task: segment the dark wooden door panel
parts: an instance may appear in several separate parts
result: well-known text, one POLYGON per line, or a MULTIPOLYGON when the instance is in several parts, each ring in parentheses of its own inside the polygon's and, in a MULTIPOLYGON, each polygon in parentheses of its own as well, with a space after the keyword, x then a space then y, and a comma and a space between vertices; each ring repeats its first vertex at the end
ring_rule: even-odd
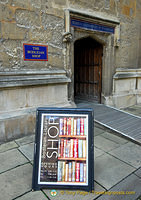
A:
POLYGON ((75 88, 75 96, 78 97, 86 99, 94 99, 100 102, 101 90, 101 78, 102 70, 101 72, 102 66, 102 52, 103 50, 102 45, 101 45, 94 40, 90 38, 88 38, 76 42, 75 44, 74 55, 74 68, 75 88))

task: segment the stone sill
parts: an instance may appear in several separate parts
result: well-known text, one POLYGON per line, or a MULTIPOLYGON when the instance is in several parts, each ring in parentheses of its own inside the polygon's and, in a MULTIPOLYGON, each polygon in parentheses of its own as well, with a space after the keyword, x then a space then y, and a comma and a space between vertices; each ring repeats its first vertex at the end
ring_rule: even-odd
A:
POLYGON ((71 81, 66 75, 66 74, 65 70, 48 70, 44 71, 40 70, 42 71, 34 71, 10 72, 0 72, 0 88, 18 87, 31 86, 43 85, 52 84, 67 83, 71 81))
POLYGON ((120 79, 135 78, 141 78, 141 69, 117 69, 115 74, 113 78, 116 80, 120 79))

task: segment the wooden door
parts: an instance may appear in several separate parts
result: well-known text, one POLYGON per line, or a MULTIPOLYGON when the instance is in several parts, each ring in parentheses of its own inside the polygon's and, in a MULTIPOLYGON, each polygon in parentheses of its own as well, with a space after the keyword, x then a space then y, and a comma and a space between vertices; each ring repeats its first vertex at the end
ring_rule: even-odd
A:
POLYGON ((102 82, 102 58, 103 48, 101 44, 90 38, 86 38, 86 39, 79 40, 75 42, 74 49, 74 86, 75 98, 88 99, 92 99, 98 102, 102 101, 101 100, 102 82))

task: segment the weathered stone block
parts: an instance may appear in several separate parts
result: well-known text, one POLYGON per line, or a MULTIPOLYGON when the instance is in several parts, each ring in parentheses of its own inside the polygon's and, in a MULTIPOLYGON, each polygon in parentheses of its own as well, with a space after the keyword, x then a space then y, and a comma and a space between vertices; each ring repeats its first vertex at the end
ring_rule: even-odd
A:
POLYGON ((118 92, 127 92, 134 91, 136 86, 136 78, 130 78, 128 79, 123 79, 115 80, 115 93, 118 92))
POLYGON ((52 32, 46 30, 40 29, 34 29, 34 32, 33 30, 29 30, 29 39, 32 41, 40 42, 44 42, 45 44, 51 41, 52 39, 52 32))
POLYGON ((40 28, 41 26, 40 22, 40 18, 39 14, 38 14, 34 12, 32 12, 28 10, 16 10, 16 20, 17 24, 23 26, 21 27, 29 28, 33 28, 31 29, 36 28, 40 28))
POLYGON ((1 24, 2 28, 1 26, 2 34, 2 38, 6 39, 10 39, 21 40, 25 39, 25 38, 27 31, 26 29, 22 28, 17 26, 15 22, 2 22, 1 24))
POLYGON ((49 54, 48 64, 55 67, 62 68, 63 68, 64 64, 64 60, 63 60, 62 56, 56 55, 51 55, 49 54))
POLYGON ((20 1, 18 0, 12 0, 11 3, 11 4, 13 7, 17 7, 29 9, 30 3, 29 5, 29 0, 20 1))
POLYGON ((13 110, 17 108, 20 108, 18 109, 25 107, 26 107, 26 91, 22 89, 12 89, 10 90, 5 90, 1 91, 0 96, 0 111, 13 110))
POLYGON ((14 17, 14 15, 12 11, 8 6, 1 4, 0 7, 0 21, 4 20, 7 21, 12 20, 14 17))
POLYGON ((8 0, 0 0, 0 4, 1 3, 5 4, 8 3, 8 0))
POLYGON ((41 21, 42 19, 42 25, 46 31, 47 30, 50 31, 52 34, 52 43, 58 46, 61 46, 62 48, 62 36, 64 28, 64 23, 63 19, 55 16, 50 15, 43 13, 42 16, 41 21))

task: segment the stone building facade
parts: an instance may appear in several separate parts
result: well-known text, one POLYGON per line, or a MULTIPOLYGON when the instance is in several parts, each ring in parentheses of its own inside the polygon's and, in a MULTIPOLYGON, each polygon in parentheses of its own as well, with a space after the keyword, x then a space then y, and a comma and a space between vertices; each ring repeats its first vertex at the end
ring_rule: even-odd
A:
POLYGON ((78 0, 26 0, 22 1, 18 0, 0 0, 0 84, 0 111, 1 115, 0 124, 0 140, 5 141, 17 136, 34 132, 35 124, 35 111, 38 106, 70 106, 76 98, 88 99, 119 108, 121 108, 136 104, 141 103, 141 4, 140 0, 78 0), (48 61, 31 61, 24 60, 24 51, 23 46, 25 43, 35 45, 48 45, 48 61))

